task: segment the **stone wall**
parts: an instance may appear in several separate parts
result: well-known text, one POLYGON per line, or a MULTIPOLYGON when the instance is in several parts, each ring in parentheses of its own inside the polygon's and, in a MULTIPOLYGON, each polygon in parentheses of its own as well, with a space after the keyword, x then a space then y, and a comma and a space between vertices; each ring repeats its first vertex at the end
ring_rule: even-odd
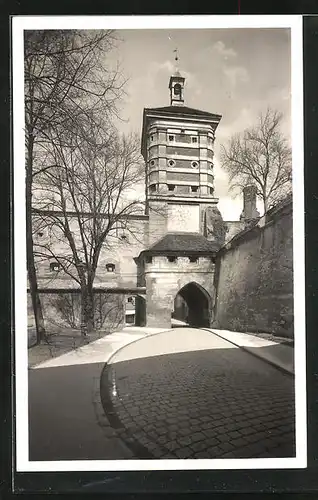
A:
POLYGON ((199 257, 197 262, 190 263, 188 257, 178 257, 176 262, 169 262, 168 258, 164 256, 156 256, 152 258, 152 262, 144 265, 144 273, 140 280, 140 284, 146 287, 146 306, 147 326, 155 326, 170 327, 171 323, 171 317, 174 307, 174 300, 177 294, 183 287, 189 283, 195 283, 202 287, 209 295, 211 299, 211 309, 214 298, 214 288, 213 284, 214 264, 210 257, 199 257))
POLYGON ((217 255, 215 275, 215 286, 217 291, 214 314, 215 318, 214 326, 223 329, 229 329, 239 331, 262 332, 269 332, 279 335, 293 337, 293 228, 292 217, 292 201, 288 200, 262 217, 256 226, 243 230, 221 249, 217 255))
MULTIPOLYGON (((59 329, 80 329, 81 325, 81 298, 80 293, 67 293, 59 291, 58 293, 40 293, 45 325, 48 330, 51 333, 59 329)), ((116 294, 100 292, 94 292, 95 329, 105 332, 112 332, 122 328, 125 323, 125 313, 126 297, 121 294, 116 294)), ((31 297, 29 292, 27 295, 28 319, 28 326, 35 326, 31 297)))
MULTIPOLYGON (((148 241, 148 217, 142 217, 142 218, 129 221, 124 229, 111 233, 107 238, 102 248, 100 255, 96 272, 95 286, 114 287, 118 286, 135 287, 137 279, 137 267, 134 260, 147 245, 148 241), (107 264, 114 264, 115 268, 113 272, 108 271, 107 264)), ((55 261, 54 257, 50 258, 37 257, 37 262, 38 280, 40 288, 51 287, 57 288, 72 287, 77 285, 70 276, 62 270, 58 272, 50 270, 50 263, 55 261)), ((41 244, 43 239, 45 244, 50 246, 56 255, 64 255, 71 256, 69 247, 64 237, 59 237, 56 231, 51 231, 51 235, 43 234, 40 239, 35 234, 35 242, 41 244)), ((81 244, 76 224, 71 219, 71 226, 73 234, 77 235, 77 248, 81 248, 81 244)), ((76 276, 75 267, 73 271, 76 276)))

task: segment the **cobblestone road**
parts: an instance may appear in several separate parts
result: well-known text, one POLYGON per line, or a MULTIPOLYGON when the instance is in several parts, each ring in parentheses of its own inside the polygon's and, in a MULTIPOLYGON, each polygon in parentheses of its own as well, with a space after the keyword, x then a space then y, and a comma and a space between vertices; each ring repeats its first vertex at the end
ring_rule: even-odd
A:
MULTIPOLYGON (((294 383, 293 378, 251 355, 227 343, 215 349, 176 353, 118 362, 104 369, 101 380, 101 398, 106 415, 122 440, 132 449, 138 458, 233 458, 288 457, 295 456, 294 419, 294 383)), ((194 333, 199 336, 199 329, 194 333)))

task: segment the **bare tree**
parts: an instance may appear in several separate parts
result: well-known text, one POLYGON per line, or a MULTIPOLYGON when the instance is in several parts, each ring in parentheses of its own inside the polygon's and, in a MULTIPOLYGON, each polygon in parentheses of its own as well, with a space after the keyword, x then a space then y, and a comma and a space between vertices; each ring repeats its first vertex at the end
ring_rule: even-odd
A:
POLYGON ((136 194, 134 198, 127 197, 127 191, 144 177, 144 167, 141 161, 139 142, 137 136, 120 136, 115 132, 106 130, 103 121, 99 123, 89 115, 76 116, 68 128, 55 129, 46 148, 46 159, 51 168, 43 168, 39 178, 41 186, 41 201, 44 207, 50 204, 55 210, 37 210, 37 214, 51 230, 52 240, 36 246, 36 255, 42 258, 55 258, 62 272, 73 279, 81 288, 81 323, 83 336, 94 329, 94 298, 93 287, 100 254, 113 240, 119 225, 130 231, 132 226, 129 222, 132 216, 140 212, 141 201, 136 194))
POLYGON ((34 184, 36 178, 43 170, 51 168, 45 160, 47 142, 51 141, 53 131, 64 126, 77 115, 85 115, 87 109, 104 112, 104 120, 109 119, 117 110, 117 104, 122 92, 124 82, 121 77, 117 66, 113 67, 106 65, 106 56, 113 47, 116 40, 113 31, 50 30, 26 31, 24 40, 25 56, 25 99, 26 179, 26 209, 27 263, 29 283, 36 326, 38 343, 45 335, 45 330, 41 303, 37 292, 38 288, 35 263, 33 251, 32 208, 34 184))
POLYGON ((286 139, 280 129, 283 115, 277 111, 268 109, 265 114, 261 114, 256 125, 247 129, 241 134, 237 134, 230 139, 227 145, 221 147, 221 164, 228 173, 231 187, 241 189, 250 184, 254 184, 257 188, 257 195, 262 201, 265 212, 288 194, 291 190, 292 165, 291 158, 291 150, 286 139))

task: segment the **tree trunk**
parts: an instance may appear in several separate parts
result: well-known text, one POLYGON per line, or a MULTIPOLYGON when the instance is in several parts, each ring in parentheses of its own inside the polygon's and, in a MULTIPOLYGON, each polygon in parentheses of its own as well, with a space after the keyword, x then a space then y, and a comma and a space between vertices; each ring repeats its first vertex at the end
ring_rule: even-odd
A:
POLYGON ((81 286, 81 336, 85 337, 91 333, 94 329, 94 302, 93 291, 93 287, 86 284, 81 286))
POLYGON ((42 307, 38 291, 36 271, 35 265, 33 244, 32 225, 32 171, 30 166, 28 165, 26 177, 26 228, 27 250, 27 266, 29 283, 36 328, 36 334, 37 344, 44 340, 46 334, 45 329, 42 307))

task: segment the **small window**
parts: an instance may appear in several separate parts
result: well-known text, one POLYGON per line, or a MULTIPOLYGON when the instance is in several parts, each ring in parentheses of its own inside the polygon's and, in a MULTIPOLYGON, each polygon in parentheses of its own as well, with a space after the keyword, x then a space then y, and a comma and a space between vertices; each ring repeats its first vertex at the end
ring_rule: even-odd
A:
POLYGON ((185 134, 185 130, 183 129, 181 129, 181 134, 185 134))
POLYGON ((174 167, 176 163, 174 159, 173 161, 172 159, 168 161, 168 165, 171 167, 174 167))
POLYGON ((174 191, 175 189, 175 185, 168 185, 168 190, 170 191, 174 191))
POLYGON ((44 236, 44 232, 41 231, 37 233, 37 235, 40 239, 41 238, 44 236))
POLYGON ((107 263, 106 266, 107 273, 108 272, 114 272, 115 270, 115 264, 111 263, 107 263))
POLYGON ((210 162, 209 167, 212 171, 213 169, 213 164, 211 163, 210 162))
POLYGON ((150 163, 151 166, 154 166, 155 165, 155 161, 153 160, 151 160, 150 163))
POLYGON ((181 95, 181 86, 178 82, 176 85, 175 83, 174 90, 174 94, 177 95, 181 95))
POLYGON ((120 237, 121 240, 126 241, 128 240, 128 238, 126 234, 121 234, 120 237))
POLYGON ((169 135, 168 138, 170 142, 174 141, 175 138, 174 135, 169 135))
POLYGON ((198 142, 198 138, 196 136, 192 136, 194 137, 191 137, 191 142, 193 143, 197 143, 198 142))
POLYGON ((150 192, 156 192, 157 188, 156 184, 151 184, 149 187, 150 192))
POLYGON ((146 263, 151 264, 152 262, 152 256, 146 256, 146 263))
POLYGON ((213 194, 214 192, 214 190, 211 186, 209 189, 210 194, 213 194))
POLYGON ((151 135, 150 138, 151 141, 155 140, 154 139, 154 135, 151 135))
POLYGON ((133 302, 133 297, 128 297, 127 301, 129 302, 127 303, 133 303, 134 301, 133 302))
POLYGON ((199 164, 198 163, 197 161, 193 161, 192 160, 191 165, 193 168, 197 168, 199 164))
POLYGON ((189 256, 189 262, 194 263, 196 263, 198 261, 198 257, 196 256, 189 256))
POLYGON ((50 271, 59 271, 61 267, 60 263, 58 262, 51 262, 50 265, 50 271))
POLYGON ((198 192, 198 186, 191 186, 191 192, 195 192, 194 193, 198 192))
POLYGON ((169 262, 174 263, 177 261, 177 257, 175 256, 169 256, 167 257, 169 262))

